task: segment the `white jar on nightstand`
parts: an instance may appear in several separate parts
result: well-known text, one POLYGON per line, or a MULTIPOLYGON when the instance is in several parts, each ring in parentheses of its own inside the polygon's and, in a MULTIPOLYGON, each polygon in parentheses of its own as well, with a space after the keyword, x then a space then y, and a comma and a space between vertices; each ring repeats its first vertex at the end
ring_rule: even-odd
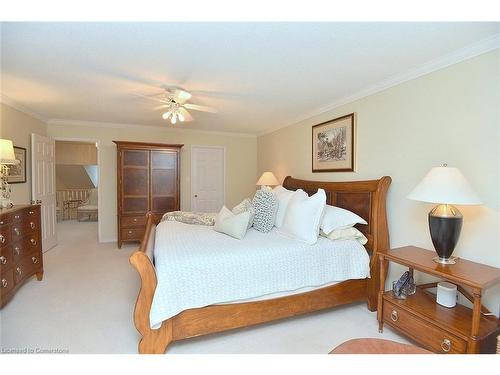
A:
POLYGON ((451 308, 456 306, 457 296, 457 286, 451 283, 447 282, 439 282, 437 285, 437 297, 436 302, 441 305, 446 307, 451 308))

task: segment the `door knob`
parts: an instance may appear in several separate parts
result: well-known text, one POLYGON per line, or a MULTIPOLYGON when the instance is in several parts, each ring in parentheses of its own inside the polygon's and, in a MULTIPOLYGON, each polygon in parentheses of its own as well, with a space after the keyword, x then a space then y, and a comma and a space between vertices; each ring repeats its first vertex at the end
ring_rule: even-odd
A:
POLYGON ((197 193, 196 195, 195 193, 194 197, 198 197, 197 193))

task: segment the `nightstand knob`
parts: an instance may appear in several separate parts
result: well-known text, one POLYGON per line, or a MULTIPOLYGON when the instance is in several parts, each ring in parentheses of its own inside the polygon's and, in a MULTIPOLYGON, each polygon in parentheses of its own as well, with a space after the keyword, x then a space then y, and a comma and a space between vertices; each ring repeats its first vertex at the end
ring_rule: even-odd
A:
POLYGON ((451 341, 448 339, 443 339, 442 344, 441 342, 441 347, 444 352, 449 352, 451 348, 451 341))
POLYGON ((397 311, 393 310, 392 309, 391 316, 391 320, 395 322, 398 320, 398 315, 397 311))

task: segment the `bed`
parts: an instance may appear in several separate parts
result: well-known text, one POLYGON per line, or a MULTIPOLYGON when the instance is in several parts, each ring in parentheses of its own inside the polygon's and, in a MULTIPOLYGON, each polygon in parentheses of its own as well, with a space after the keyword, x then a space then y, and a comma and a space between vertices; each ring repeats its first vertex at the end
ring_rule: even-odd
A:
MULTIPOLYGON (((289 177, 284 180, 283 186, 290 190, 302 189, 310 195, 323 187, 327 196, 327 204, 339 206, 354 212, 364 218, 368 224, 358 226, 368 240, 364 250, 356 249, 354 244, 346 242, 341 245, 337 255, 328 258, 327 239, 321 238, 316 245, 305 249, 298 249, 296 243, 279 240, 276 233, 266 234, 274 245, 272 253, 275 258, 272 262, 267 262, 265 249, 256 250, 253 258, 243 246, 256 246, 262 242, 262 235, 250 228, 246 240, 239 242, 205 227, 172 222, 159 223, 155 215, 148 213, 145 234, 139 249, 131 255, 130 261, 140 275, 141 285, 135 306, 134 323, 141 336, 138 347, 139 353, 163 353, 172 341, 244 327, 355 302, 366 301, 369 310, 374 311, 377 305, 379 275, 377 253, 384 251, 389 247, 389 239, 386 215, 386 197, 391 178, 386 176, 378 180, 345 182, 321 182, 301 180, 289 177), (189 280, 190 289, 182 290, 182 278, 193 272, 182 273, 182 264, 195 265, 201 254, 206 254, 205 260, 195 272, 202 273, 224 263, 232 285, 232 294, 211 296, 208 289, 203 290, 203 278, 189 280), (160 244, 155 251, 155 242, 161 244, 172 242, 171 251, 162 251, 160 244), (214 248, 228 249, 234 243, 232 251, 221 251, 218 258, 214 256, 214 248), (310 276, 305 280, 298 267, 301 263, 305 269, 315 271, 304 273, 310 276), (279 269, 287 269, 287 278, 279 278, 279 269), (231 263, 231 255, 239 252, 239 261, 231 263), (239 269, 242 259, 252 266, 239 269), (267 268, 267 263, 278 263, 278 269, 267 268), (268 288, 271 281, 280 293, 268 288), (202 249, 196 249, 196 243, 205 243, 202 249), (286 254, 286 262, 279 262, 286 254), (348 257, 349 251, 357 255, 348 257), (232 267, 236 271, 229 276, 232 267)), ((212 275, 204 275, 213 277, 210 283, 224 282, 212 275)))

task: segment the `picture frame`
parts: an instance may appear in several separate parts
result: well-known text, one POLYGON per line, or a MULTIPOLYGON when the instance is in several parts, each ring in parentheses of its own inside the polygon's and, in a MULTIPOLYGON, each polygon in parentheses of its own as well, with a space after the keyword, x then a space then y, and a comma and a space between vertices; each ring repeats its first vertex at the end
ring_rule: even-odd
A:
POLYGON ((9 174, 7 178, 8 183, 11 184, 22 183, 26 183, 26 158, 27 152, 26 148, 14 146, 14 152, 16 159, 20 161, 17 165, 13 165, 9 166, 9 174))
POLYGON ((312 126, 312 172, 354 172, 355 160, 355 112, 334 119, 312 126))

